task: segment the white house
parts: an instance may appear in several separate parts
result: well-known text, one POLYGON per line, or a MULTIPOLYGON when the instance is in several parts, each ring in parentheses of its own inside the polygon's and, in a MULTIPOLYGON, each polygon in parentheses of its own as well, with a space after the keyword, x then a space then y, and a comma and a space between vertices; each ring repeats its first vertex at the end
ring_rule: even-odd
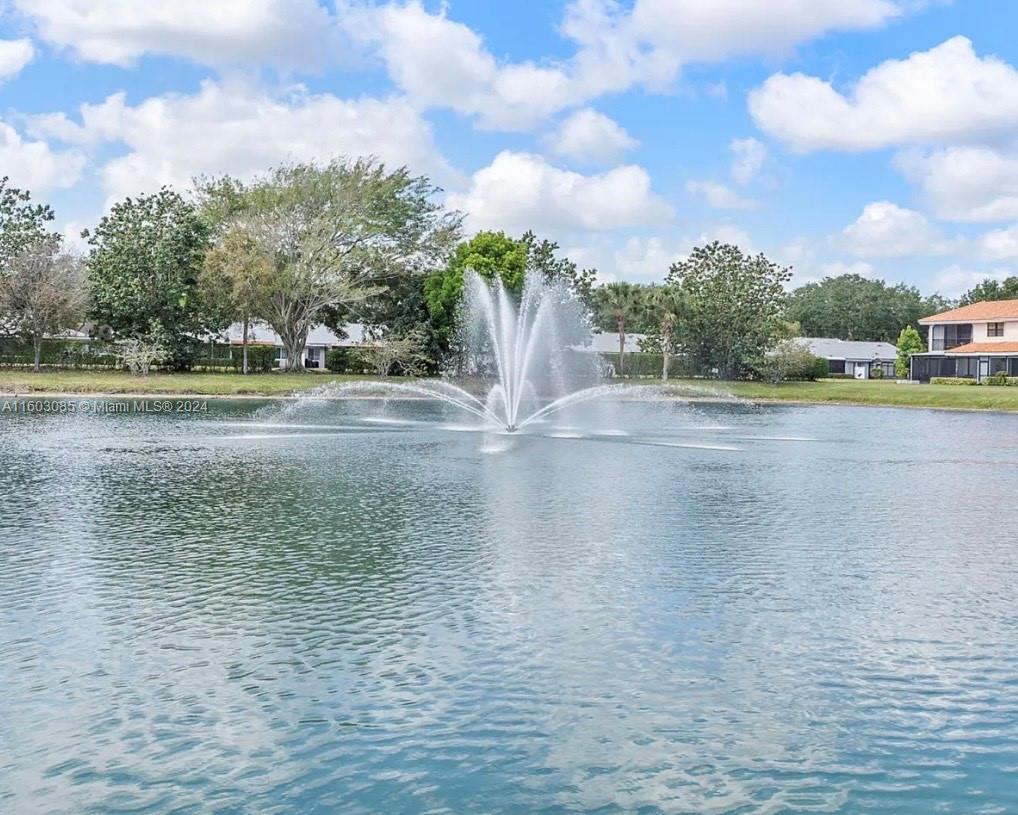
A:
MULTIPOLYGON (((619 354, 619 334, 615 332, 592 333, 590 344, 574 346, 574 350, 591 353, 608 354, 619 354)), ((640 343, 647 337, 643 333, 626 333, 624 344, 624 353, 634 353, 640 351, 640 343)))
POLYGON ((798 338, 797 342, 806 346, 813 355, 827 360, 829 373, 834 374, 846 374, 857 379, 869 379, 874 375, 874 371, 879 369, 884 377, 891 378, 895 376, 896 346, 886 342, 855 341, 830 338, 807 338, 798 338))
MULTIPOLYGON (((314 369, 324 369, 326 352, 333 348, 371 346, 375 341, 366 336, 365 325, 358 323, 349 323, 344 326, 344 331, 348 336, 341 338, 324 326, 316 326, 309 333, 301 361, 305 368, 314 369)), ((281 368, 286 360, 286 352, 281 339, 268 325, 260 323, 249 326, 248 333, 248 345, 271 345, 275 347, 277 359, 281 368)), ((235 323, 227 330, 225 339, 231 346, 238 347, 243 344, 243 324, 235 323)))
POLYGON ((911 378, 926 382, 933 377, 955 377, 970 378, 980 381, 1001 371, 1011 376, 1018 376, 1018 300, 1000 300, 975 303, 921 319, 920 324, 928 327, 928 351, 911 357, 911 378))

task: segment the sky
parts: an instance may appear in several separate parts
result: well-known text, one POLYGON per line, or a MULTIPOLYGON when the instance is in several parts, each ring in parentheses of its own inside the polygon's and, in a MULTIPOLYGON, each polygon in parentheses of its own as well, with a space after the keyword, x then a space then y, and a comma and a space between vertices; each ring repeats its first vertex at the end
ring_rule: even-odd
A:
POLYGON ((227 173, 249 179, 278 163, 370 154, 433 179, 446 205, 464 211, 467 232, 499 228, 515 236, 530 228, 605 280, 656 282, 695 246, 718 238, 794 268, 793 286, 849 271, 955 297, 982 279, 1018 274, 1018 3, 1007 0, 474 0, 375 2, 335 0, 0 0, 0 173, 56 209, 58 225, 73 247, 112 202, 169 184, 186 191, 195 176, 227 173))

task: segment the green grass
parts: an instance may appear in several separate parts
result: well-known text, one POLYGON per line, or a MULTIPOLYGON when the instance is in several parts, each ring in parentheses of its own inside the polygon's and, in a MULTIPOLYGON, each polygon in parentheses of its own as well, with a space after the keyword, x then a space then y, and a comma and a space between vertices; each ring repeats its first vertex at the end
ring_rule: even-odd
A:
POLYGON ((776 385, 758 382, 711 382, 697 380, 680 383, 701 386, 710 386, 738 397, 757 400, 806 402, 813 403, 841 403, 913 407, 1018 411, 1018 387, 1010 386, 906 385, 888 381, 825 380, 816 382, 790 382, 776 385))
MULTIPOLYGON (((58 392, 95 394, 187 394, 211 396, 287 396, 331 382, 364 381, 372 378, 318 373, 288 374, 279 373, 242 375, 231 373, 155 373, 145 378, 118 371, 79 371, 49 370, 38 373, 22 370, 0 369, 0 394, 58 392)), ((690 385, 706 392, 715 391, 753 400, 878 405, 914 407, 1018 411, 1018 387, 925 385, 899 385, 891 381, 828 380, 817 382, 799 382, 776 385, 756 382, 719 382, 704 380, 671 380, 669 384, 690 385)), ((632 381, 641 384, 660 384, 658 380, 645 379, 632 381)))
POLYGON ((284 396, 308 390, 327 383, 365 380, 371 377, 346 376, 312 373, 266 373, 243 375, 232 373, 154 373, 145 378, 121 371, 92 371, 45 370, 39 373, 21 370, 0 370, 0 393, 58 392, 100 394, 182 394, 216 396, 247 395, 284 396))

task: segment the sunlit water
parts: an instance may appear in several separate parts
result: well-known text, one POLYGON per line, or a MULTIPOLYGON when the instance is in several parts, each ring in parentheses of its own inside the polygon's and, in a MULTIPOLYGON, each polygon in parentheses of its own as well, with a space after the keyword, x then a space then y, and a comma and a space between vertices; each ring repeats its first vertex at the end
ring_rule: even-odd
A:
POLYGON ((480 433, 458 413, 437 403, 321 403, 288 410, 248 402, 211 404, 205 416, 0 416, 0 812, 7 813, 629 813, 1006 813, 1018 811, 1018 557, 1012 514, 1018 491, 1018 416, 852 408, 624 403, 603 423, 600 405, 512 436, 480 433))

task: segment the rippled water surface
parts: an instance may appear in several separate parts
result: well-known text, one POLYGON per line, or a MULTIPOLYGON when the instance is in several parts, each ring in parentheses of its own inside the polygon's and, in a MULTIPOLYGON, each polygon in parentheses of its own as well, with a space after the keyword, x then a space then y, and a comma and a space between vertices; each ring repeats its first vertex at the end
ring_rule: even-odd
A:
POLYGON ((198 415, 0 415, 0 813, 555 813, 1018 812, 1018 555, 1014 519, 1018 488, 1018 416, 873 409, 623 404, 610 422, 597 406, 523 437, 481 435, 431 404, 378 405, 345 402, 291 408, 223 402, 198 415))

